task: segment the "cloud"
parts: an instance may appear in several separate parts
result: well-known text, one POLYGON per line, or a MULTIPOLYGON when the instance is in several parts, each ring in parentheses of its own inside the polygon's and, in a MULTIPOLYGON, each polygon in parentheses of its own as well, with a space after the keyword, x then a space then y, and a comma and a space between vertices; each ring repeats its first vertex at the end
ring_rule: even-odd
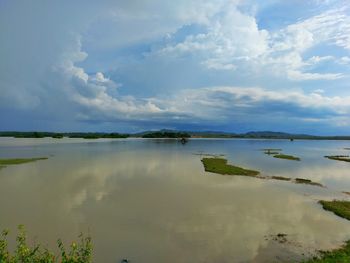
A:
POLYGON ((258 57, 266 52, 267 48, 267 42, 268 32, 264 30, 259 30, 258 26, 254 17, 245 14, 239 11, 237 3, 232 3, 225 4, 218 12, 207 18, 209 22, 205 23, 207 33, 201 33, 193 35, 188 35, 182 42, 172 43, 166 45, 155 52, 156 54, 164 56, 181 56, 187 53, 192 54, 196 54, 203 60, 202 64, 206 66, 210 69, 220 69, 227 70, 236 68, 232 62, 235 59, 250 59, 258 57))
POLYGON ((350 49, 350 18, 347 14, 348 8, 346 7, 328 10, 314 16, 287 26, 276 31, 269 31, 259 28, 257 21, 251 14, 242 13, 239 9, 237 4, 229 4, 207 19, 210 21, 205 24, 206 30, 197 34, 190 34, 181 42, 171 41, 164 46, 152 52, 156 56, 175 56, 180 57, 192 55, 197 57, 201 65, 214 70, 236 70, 238 65, 242 68, 246 68, 255 73, 257 67, 274 75, 285 75, 288 79, 297 81, 306 80, 334 80, 344 77, 343 73, 309 72, 307 68, 337 59, 333 55, 319 56, 314 56, 308 59, 304 58, 304 53, 321 44, 334 45, 346 49, 350 49))
POLYGON ((350 28, 347 7, 322 10, 316 15, 289 24, 284 24, 275 30, 264 29, 255 16, 255 8, 243 8, 241 1, 216 0, 170 1, 153 0, 147 1, 60 1, 45 5, 40 2, 26 2, 13 0, 1 3, 0 16, 0 116, 8 121, 1 124, 0 128, 5 129, 9 122, 21 123, 25 121, 68 123, 92 123, 96 124, 111 123, 111 127, 140 125, 181 127, 188 125, 199 127, 214 125, 230 126, 232 122, 251 125, 261 122, 261 114, 265 114, 265 123, 273 123, 286 117, 293 118, 295 122, 322 121, 333 117, 336 124, 348 122, 349 107, 348 96, 329 95, 327 81, 332 81, 334 86, 343 87, 348 75, 350 28), (322 88, 325 92, 306 92, 322 88), (328 47, 318 52, 321 45, 328 47))
POLYGON ((350 57, 346 56, 341 57, 338 61, 339 64, 345 64, 343 65, 350 64, 350 57))
POLYGON ((294 70, 290 70, 289 72, 288 70, 288 77, 293 80, 299 81, 308 80, 335 80, 344 77, 343 74, 339 73, 322 73, 324 74, 318 73, 306 73, 294 70))

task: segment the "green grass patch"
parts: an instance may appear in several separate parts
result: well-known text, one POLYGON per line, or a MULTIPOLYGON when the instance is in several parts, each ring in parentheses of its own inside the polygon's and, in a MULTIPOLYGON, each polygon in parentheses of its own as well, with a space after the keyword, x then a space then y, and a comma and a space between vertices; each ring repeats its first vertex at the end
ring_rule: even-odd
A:
POLYGON ((331 156, 325 156, 325 158, 329 158, 328 159, 341 161, 350 162, 350 157, 347 155, 333 155, 331 156))
POLYGON ((324 187, 321 183, 313 182, 312 180, 308 179, 300 178, 296 178, 295 181, 295 183, 300 184, 305 184, 317 186, 324 187))
POLYGON ((268 155, 276 155, 281 153, 277 151, 276 151, 265 151, 264 153, 268 155))
POLYGON ((272 157, 276 158, 289 160, 300 161, 300 158, 295 156, 283 154, 277 154, 272 157))
POLYGON ((205 170, 205 171, 225 175, 237 175, 254 176, 254 177, 258 175, 259 173, 258 171, 252 170, 247 169, 232 165, 228 164, 227 165, 227 160, 223 158, 204 158, 201 160, 204 166, 205 170))
POLYGON ((25 158, 7 159, 0 159, 0 167, 3 166, 10 165, 14 165, 26 163, 33 162, 40 160, 44 160, 49 159, 46 157, 42 157, 38 158, 25 158))
POLYGON ((286 181, 291 181, 291 178, 287 177, 277 176, 272 176, 271 179, 279 180, 286 181))
POLYGON ((324 207, 322 208, 328 211, 330 211, 339 216, 347 219, 350 220, 350 201, 341 201, 337 200, 329 201, 324 201, 322 200, 318 202, 324 207))
POLYGON ((350 240, 348 240, 341 248, 329 251, 320 251, 320 255, 304 262, 305 263, 349 263, 350 261, 350 240))

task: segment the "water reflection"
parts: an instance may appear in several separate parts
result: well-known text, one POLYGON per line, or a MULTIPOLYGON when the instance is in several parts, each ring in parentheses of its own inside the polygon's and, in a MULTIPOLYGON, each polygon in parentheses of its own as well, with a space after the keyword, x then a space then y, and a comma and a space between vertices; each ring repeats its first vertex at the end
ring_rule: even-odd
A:
MULTIPOLYGON (((337 144, 326 145, 315 153, 308 145, 293 146, 290 150, 316 161, 298 164, 286 162, 287 171, 283 171, 280 160, 270 159, 257 150, 270 142, 224 141, 191 141, 184 146, 178 143, 149 140, 126 141, 65 144, 48 144, 32 147, 8 147, 6 152, 0 151, 1 156, 31 154, 37 156, 48 153, 55 155, 48 160, 5 168, 0 171, 0 227, 14 228, 21 223, 26 225, 30 234, 36 235, 36 239, 54 247, 56 237, 61 237, 65 240, 72 240, 80 231, 89 232, 93 235, 96 262, 116 262, 122 258, 128 258, 133 262, 267 262, 274 260, 295 262, 303 252, 334 247, 350 236, 350 223, 320 209, 314 199, 317 195, 332 196, 337 190, 297 185, 286 182, 268 181, 251 178, 214 175, 204 172, 199 156, 191 154, 196 151, 215 152, 224 152, 230 160, 274 174, 311 178, 315 181, 348 182, 345 165, 322 160, 319 168, 316 155, 331 148, 341 152, 337 144), (280 244, 266 237, 280 233, 288 233, 288 244, 280 244)), ((278 145, 282 142, 272 142, 278 145)), ((335 189, 339 183, 334 183, 335 189)))

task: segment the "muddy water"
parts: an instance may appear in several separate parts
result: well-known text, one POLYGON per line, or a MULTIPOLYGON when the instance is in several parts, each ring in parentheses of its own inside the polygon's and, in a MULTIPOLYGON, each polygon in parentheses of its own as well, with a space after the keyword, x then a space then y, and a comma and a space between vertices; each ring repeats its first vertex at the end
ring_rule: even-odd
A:
POLYGON ((350 143, 343 141, 296 141, 292 142, 281 140, 192 140, 184 146, 173 140, 153 140, 131 139, 122 140, 36 139, 22 139, 0 138, 0 158, 49 156, 48 160, 7 167, 0 170, 0 227, 14 229, 19 224, 25 224, 32 242, 40 242, 50 247, 55 247, 55 241, 59 237, 66 241, 74 240, 80 232, 90 233, 93 239, 95 262, 119 262, 124 257, 133 262, 289 262, 297 261, 318 249, 329 249, 337 246, 350 237, 350 222, 323 211, 317 203, 320 198, 349 198, 340 192, 350 190, 349 164, 325 159, 324 155, 349 153, 343 147, 350 147, 350 143), (224 154, 229 162, 248 168, 260 170, 263 174, 306 178, 325 184, 327 188, 236 176, 224 176, 204 172, 200 159, 203 153, 224 154), (303 160, 299 162, 272 158, 262 153, 261 148, 282 148, 284 153, 298 156, 303 160), (278 233, 286 234, 286 241, 277 237, 278 233))

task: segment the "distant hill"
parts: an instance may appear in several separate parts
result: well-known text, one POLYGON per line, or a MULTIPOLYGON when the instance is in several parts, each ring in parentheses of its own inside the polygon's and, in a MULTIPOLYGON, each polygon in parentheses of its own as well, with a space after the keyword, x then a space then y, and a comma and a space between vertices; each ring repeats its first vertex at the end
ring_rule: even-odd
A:
POLYGON ((313 138, 318 136, 309 135, 305 134, 293 134, 282 132, 264 131, 253 131, 242 134, 237 135, 240 137, 253 138, 279 138, 288 139, 295 138, 293 139, 302 138, 313 138))

